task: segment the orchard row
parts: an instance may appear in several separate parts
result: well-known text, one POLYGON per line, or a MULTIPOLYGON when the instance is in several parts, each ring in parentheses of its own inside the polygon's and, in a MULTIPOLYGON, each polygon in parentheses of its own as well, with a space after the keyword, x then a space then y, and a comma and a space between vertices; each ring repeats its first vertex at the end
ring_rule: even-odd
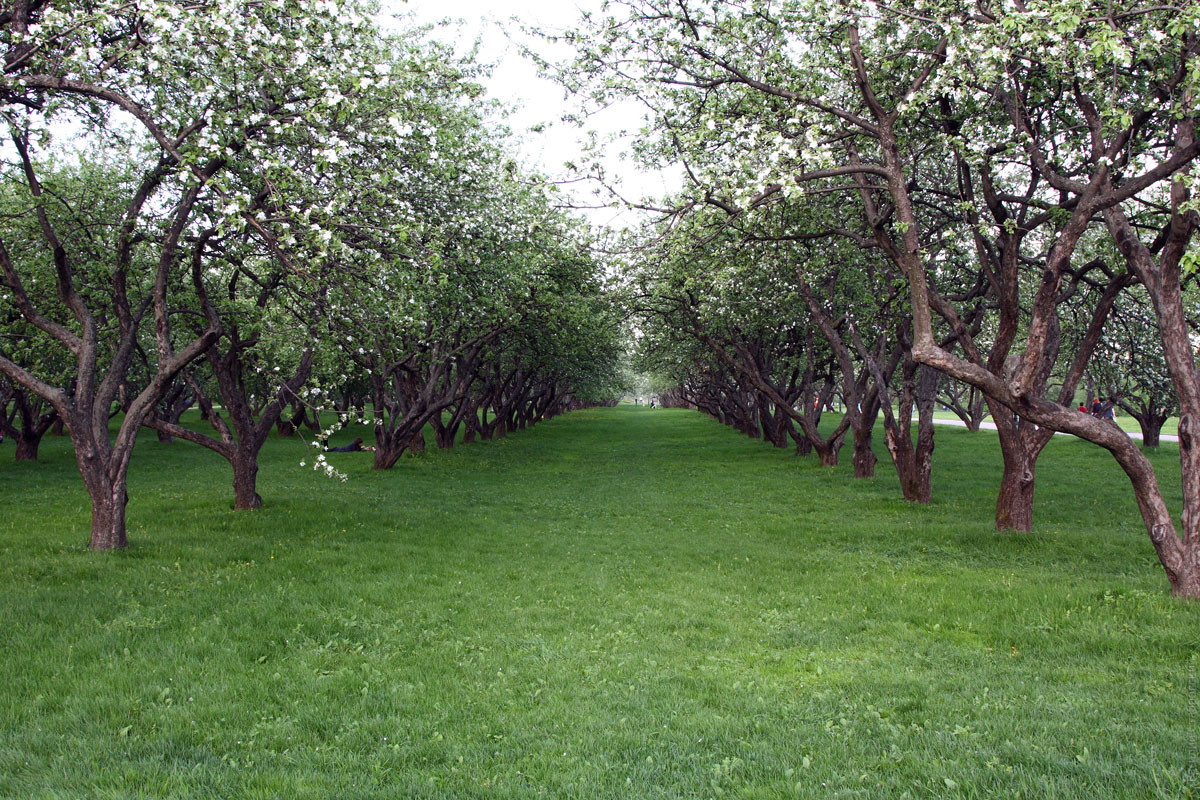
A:
POLYGON ((258 453, 272 429, 319 412, 369 406, 377 468, 388 469, 433 426, 438 444, 503 433, 584 403, 611 398, 620 348, 617 323, 584 227, 563 212, 547 181, 521 167, 481 91, 479 67, 417 29, 385 34, 366 3, 311 0, 246 0, 56 3, 31 0, 0 16, 6 66, 0 89, 6 139, 0 225, 0 408, 23 456, 35 456, 38 439, 57 420, 68 431, 92 504, 91 547, 102 550, 126 545, 126 485, 136 436, 144 426, 209 447, 228 460, 234 473, 235 508, 257 507, 258 453), (203 433, 178 424, 185 407, 199 405, 212 426, 203 433))

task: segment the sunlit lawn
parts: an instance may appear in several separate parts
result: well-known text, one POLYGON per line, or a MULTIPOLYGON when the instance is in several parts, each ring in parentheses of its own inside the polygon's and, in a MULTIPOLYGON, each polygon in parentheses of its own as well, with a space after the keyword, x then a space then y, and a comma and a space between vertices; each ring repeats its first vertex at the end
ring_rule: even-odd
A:
MULTIPOLYGON (((495 797, 1196 797, 1200 785, 1200 606, 1171 600, 1124 479, 1107 454, 1081 441, 1056 437, 1038 465, 1037 534, 996 534, 991 527, 999 461, 995 436, 939 427, 933 507, 906 505, 888 463, 874 480, 852 481, 848 464, 833 470, 748 439, 693 412, 623 407, 574 413, 505 439, 402 460, 391 472, 374 473, 366 454, 330 455, 350 476, 344 485, 298 466, 310 457, 300 440, 273 439, 263 458, 261 512, 231 512, 230 471, 219 458, 186 444, 142 439, 132 471, 129 551, 105 556, 86 552, 87 501, 64 439, 48 439, 40 465, 13 464, 11 442, 0 451, 0 797, 298 797, 302 798, 495 797)), ((1167 443, 1153 457, 1177 506, 1177 450, 1167 443)))

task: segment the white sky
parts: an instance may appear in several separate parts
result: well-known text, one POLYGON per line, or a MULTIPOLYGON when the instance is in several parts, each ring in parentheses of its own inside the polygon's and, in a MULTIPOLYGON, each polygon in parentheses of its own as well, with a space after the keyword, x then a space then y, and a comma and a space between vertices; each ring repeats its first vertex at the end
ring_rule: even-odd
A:
MULTIPOLYGON (((600 0, 519 0, 513 2, 473 0, 381 0, 385 13, 411 14, 419 23, 434 23, 449 18, 456 22, 434 36, 454 43, 464 52, 478 39, 481 43, 480 60, 496 65, 486 85, 491 96, 517 108, 508 122, 518 138, 521 155, 554 180, 566 176, 563 163, 578 159, 583 131, 561 120, 563 113, 575 110, 574 101, 564 97, 562 86, 538 76, 535 66, 520 54, 517 42, 532 45, 543 53, 548 44, 528 38, 519 30, 522 23, 557 31, 572 27, 584 9, 599 12, 600 0), (531 129, 544 126, 539 133, 531 129)), ((634 201, 645 195, 661 195, 677 182, 672 177, 638 172, 632 163, 620 157, 629 140, 611 144, 604 168, 610 177, 617 179, 622 195, 634 201)), ((643 123, 642 108, 632 103, 612 107, 589 119, 587 127, 605 135, 637 131, 643 123)), ((594 225, 635 225, 634 215, 613 208, 586 212, 594 225)), ((581 205, 610 201, 606 192, 600 200, 591 193, 593 186, 575 185, 564 187, 581 205)), ((549 54, 561 58, 567 51, 549 54)))

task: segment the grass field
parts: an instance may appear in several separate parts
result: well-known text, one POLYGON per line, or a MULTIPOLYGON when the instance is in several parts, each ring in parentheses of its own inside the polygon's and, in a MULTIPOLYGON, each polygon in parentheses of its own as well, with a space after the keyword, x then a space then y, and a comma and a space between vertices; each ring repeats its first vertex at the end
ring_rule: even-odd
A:
MULTIPOLYGON (((1200 797, 1200 606, 1172 600, 1138 517, 1127 482, 1106 453, 1078 440, 1055 438, 1039 463, 1035 535, 996 534, 991 527, 1000 460, 994 436, 939 427, 932 507, 906 505, 887 463, 875 480, 852 481, 848 463, 832 471, 751 440, 694 413, 626 406, 573 413, 504 440, 411 458, 378 475, 365 454, 330 454, 350 478, 344 485, 302 468, 303 443, 274 438, 263 455, 261 512, 231 512, 230 471, 219 458, 185 443, 139 442, 131 479, 129 551, 110 555, 86 552, 88 504, 64 440, 47 439, 40 465, 15 465, 8 442, 0 458, 0 798, 462 798, 1200 797)), ((1178 451, 1165 444, 1153 457, 1177 507, 1178 451)))

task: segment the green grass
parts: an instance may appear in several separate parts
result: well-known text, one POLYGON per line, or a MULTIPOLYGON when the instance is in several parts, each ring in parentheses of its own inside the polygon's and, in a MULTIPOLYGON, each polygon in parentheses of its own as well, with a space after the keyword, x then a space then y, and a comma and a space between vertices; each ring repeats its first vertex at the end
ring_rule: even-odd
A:
MULTIPOLYGON (((351 477, 344 485, 297 466, 306 456, 301 442, 273 439, 263 454, 262 511, 233 513, 227 465, 205 450, 143 438, 131 471, 130 550, 112 555, 85 552, 88 506, 65 441, 48 438, 40 465, 15 465, 9 443, 0 454, 0 796, 7 798, 791 797, 1197 797, 1200 791, 1200 605, 1171 600, 1123 476, 1106 453, 1078 440, 1055 438, 1039 462, 1035 535, 995 534, 991 525, 1000 464, 994 436, 939 427, 932 507, 908 506, 886 462, 875 480, 853 481, 848 463, 832 471, 741 436, 693 412, 624 407, 577 412, 502 440, 402 460, 392 472, 373 473, 367 454, 330 454, 351 477)), ((1177 450, 1165 444, 1154 458, 1173 504, 1178 507, 1177 450)))

